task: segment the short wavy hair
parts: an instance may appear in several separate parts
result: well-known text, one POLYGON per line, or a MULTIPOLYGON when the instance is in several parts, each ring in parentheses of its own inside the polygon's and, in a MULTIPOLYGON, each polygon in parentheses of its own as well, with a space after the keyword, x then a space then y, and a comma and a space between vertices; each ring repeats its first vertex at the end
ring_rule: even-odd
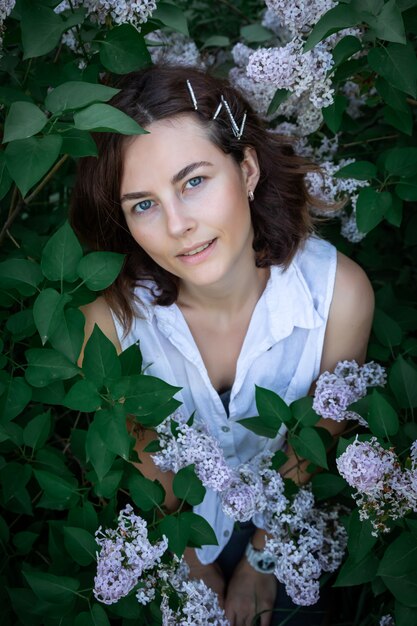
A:
MULTIPOLYGON (((244 149, 251 146, 256 151, 260 168, 260 176, 254 199, 250 204, 251 216, 254 233, 253 245, 257 267, 267 267, 273 265, 287 267, 306 238, 313 230, 313 219, 308 208, 323 205, 309 196, 305 183, 305 173, 319 170, 318 166, 295 154, 290 139, 269 131, 242 95, 226 81, 194 67, 174 66, 154 66, 127 75, 116 85, 121 91, 109 102, 145 127, 156 121, 185 114, 194 116, 205 129, 210 140, 239 164, 244 158, 244 149), (232 130, 230 119, 224 105, 214 121, 213 117, 223 95, 228 103, 234 118, 240 123, 246 111, 246 121, 242 137, 236 137, 232 130), (198 102, 198 110, 195 109, 187 87, 187 79, 191 83, 198 102)), ((174 303, 178 294, 179 279, 156 264, 135 241, 127 228, 120 201, 120 189, 123 167, 124 146, 131 138, 120 134, 105 132, 94 134, 99 156, 80 158, 70 213, 71 223, 79 236, 91 249, 124 253, 126 258, 122 271, 112 286, 103 294, 127 331, 137 311, 134 290, 141 282, 152 280, 154 303, 165 306, 174 303)))

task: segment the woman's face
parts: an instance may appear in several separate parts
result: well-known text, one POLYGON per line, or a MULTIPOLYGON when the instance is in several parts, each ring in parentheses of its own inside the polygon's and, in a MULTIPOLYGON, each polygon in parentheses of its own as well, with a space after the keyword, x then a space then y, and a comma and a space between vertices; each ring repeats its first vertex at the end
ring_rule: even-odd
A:
POLYGON ((249 190, 254 190, 259 176, 256 155, 252 149, 246 149, 244 161, 239 165, 210 141, 203 127, 191 116, 183 116, 155 122, 146 127, 150 133, 133 138, 125 147, 121 188, 121 203, 128 227, 134 239, 158 265, 180 278, 186 284, 195 286, 226 285, 236 278, 241 268, 246 269, 248 262, 254 263, 254 253, 252 247, 253 233, 247 196, 249 190))

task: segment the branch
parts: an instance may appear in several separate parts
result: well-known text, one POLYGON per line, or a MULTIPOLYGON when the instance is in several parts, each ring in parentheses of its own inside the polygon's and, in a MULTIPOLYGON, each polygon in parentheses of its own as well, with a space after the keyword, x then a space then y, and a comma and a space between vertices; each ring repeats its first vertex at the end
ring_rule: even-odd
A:
POLYGON ((28 205, 39 193, 52 177, 60 168, 67 159, 69 155, 65 154, 51 169, 45 177, 28 197, 24 199, 22 198, 19 200, 14 210, 10 214, 0 232, 0 245, 1 245, 9 229, 24 207, 28 205))

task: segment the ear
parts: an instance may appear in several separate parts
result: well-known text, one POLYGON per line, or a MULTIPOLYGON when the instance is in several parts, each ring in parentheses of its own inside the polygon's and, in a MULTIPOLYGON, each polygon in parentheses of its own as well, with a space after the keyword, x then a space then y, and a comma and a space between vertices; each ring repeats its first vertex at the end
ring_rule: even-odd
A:
POLYGON ((247 192, 251 191, 254 192, 260 176, 260 171, 259 164, 256 152, 253 147, 246 147, 244 150, 244 158, 240 165, 243 177, 244 182, 246 186, 247 192))

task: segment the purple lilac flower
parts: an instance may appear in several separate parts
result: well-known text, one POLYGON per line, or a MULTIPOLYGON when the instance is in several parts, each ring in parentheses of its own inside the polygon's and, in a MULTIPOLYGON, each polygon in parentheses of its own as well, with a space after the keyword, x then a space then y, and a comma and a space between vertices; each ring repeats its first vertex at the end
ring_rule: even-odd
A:
POLYGON ((132 506, 128 505, 120 512, 118 519, 118 526, 116 530, 109 529, 103 532, 100 527, 96 532, 96 541, 102 547, 98 559, 97 574, 94 580, 94 594, 96 599, 106 604, 112 604, 128 594, 137 584, 144 570, 151 569, 159 562, 162 555, 167 549, 168 542, 165 536, 157 544, 153 545, 148 541, 146 521, 134 514, 132 506))
POLYGON ((348 446, 345 452, 336 461, 338 470, 342 477, 353 487, 361 492, 369 494, 377 490, 381 489, 384 479, 392 473, 396 462, 396 455, 390 450, 386 450, 380 445, 374 436, 370 441, 361 442, 356 438, 354 442, 348 446))

